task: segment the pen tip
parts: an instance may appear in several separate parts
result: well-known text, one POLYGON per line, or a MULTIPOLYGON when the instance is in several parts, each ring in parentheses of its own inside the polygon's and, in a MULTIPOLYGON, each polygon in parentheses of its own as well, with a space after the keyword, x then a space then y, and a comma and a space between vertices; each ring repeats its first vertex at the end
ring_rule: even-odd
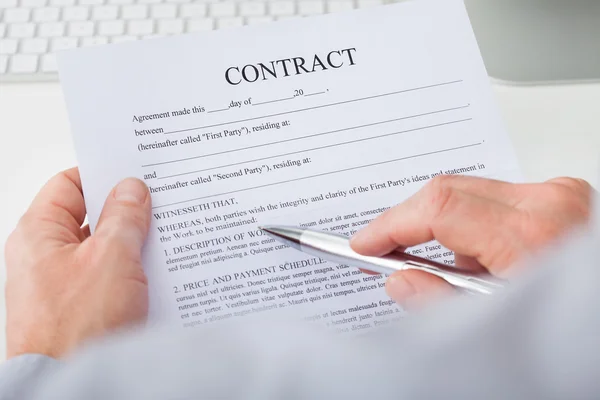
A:
POLYGON ((272 229, 270 229, 274 226, 270 225, 262 225, 258 227, 261 230, 268 233, 272 233, 272 229))
POLYGON ((258 227, 267 235, 277 240, 281 241, 290 246, 299 249, 300 239, 302 235, 302 229, 287 226, 277 225, 263 225, 258 227))

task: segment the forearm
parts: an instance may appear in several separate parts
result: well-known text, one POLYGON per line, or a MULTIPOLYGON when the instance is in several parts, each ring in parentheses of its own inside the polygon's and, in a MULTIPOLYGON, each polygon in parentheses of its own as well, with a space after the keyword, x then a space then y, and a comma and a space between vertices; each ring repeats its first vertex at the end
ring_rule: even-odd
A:
POLYGON ((32 354, 17 357, 0 364, 0 400, 29 400, 36 389, 60 364, 57 360, 42 355, 32 354))

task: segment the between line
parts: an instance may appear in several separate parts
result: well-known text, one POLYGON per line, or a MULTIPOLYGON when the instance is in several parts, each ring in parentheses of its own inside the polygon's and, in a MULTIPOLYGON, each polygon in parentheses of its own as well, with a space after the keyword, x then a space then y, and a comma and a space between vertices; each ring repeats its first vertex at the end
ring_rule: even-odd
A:
POLYGON ((456 80, 447 82, 403 90, 365 97, 317 106, 294 110, 261 116, 215 124, 166 132, 163 134, 173 134, 195 130, 215 127, 249 121, 258 119, 267 118, 317 109, 330 107, 339 105, 382 97, 404 93, 421 90, 442 86, 455 84, 463 82, 463 80, 456 80))
POLYGON ((401 131, 375 136, 348 141, 329 145, 308 149, 282 154, 262 158, 229 164, 198 170, 161 177, 158 178, 159 180, 182 176, 197 173, 244 164, 266 160, 281 157, 324 149, 360 142, 372 140, 390 136, 423 130, 443 126, 470 121, 473 119, 469 118, 467 119, 458 120, 407 130, 401 131))
POLYGON ((237 152, 245 150, 289 142, 336 133, 346 131, 379 125, 391 122, 393 122, 430 115, 467 108, 471 105, 467 104, 461 106, 414 115, 401 117, 393 119, 355 126, 315 134, 278 141, 235 149, 212 153, 191 157, 142 165, 142 167, 149 167, 168 164, 219 155, 237 152))
POLYGON ((329 175, 365 168, 380 165, 416 158, 436 154, 453 151, 476 146, 481 145, 482 142, 435 151, 391 160, 360 166, 319 174, 283 181, 252 187, 216 194, 195 198, 173 203, 152 207, 154 209, 162 208, 204 199, 214 197, 248 191, 261 188, 299 181, 329 175))

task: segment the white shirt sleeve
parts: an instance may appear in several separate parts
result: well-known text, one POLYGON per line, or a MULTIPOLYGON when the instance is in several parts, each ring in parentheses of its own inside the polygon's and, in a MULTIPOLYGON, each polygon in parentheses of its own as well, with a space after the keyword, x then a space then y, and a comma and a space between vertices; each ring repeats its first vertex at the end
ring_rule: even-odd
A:
POLYGON ((42 381, 46 381, 49 375, 60 366, 60 362, 56 360, 46 356, 34 354, 27 354, 12 359, 0 364, 0 400, 22 400, 29 399, 31 395, 37 388, 42 381))

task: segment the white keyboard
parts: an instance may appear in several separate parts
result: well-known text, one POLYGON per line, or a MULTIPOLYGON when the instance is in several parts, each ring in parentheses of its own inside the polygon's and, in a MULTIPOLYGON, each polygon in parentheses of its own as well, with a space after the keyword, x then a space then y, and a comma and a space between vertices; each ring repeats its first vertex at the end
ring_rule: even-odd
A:
POLYGON ((55 52, 82 46, 89 46, 201 31, 242 26, 246 24, 263 23, 279 19, 336 12, 400 1, 394 0, 251 0, 244 1, 219 0, 0 0, 0 82, 15 81, 50 81, 57 80, 55 52))

